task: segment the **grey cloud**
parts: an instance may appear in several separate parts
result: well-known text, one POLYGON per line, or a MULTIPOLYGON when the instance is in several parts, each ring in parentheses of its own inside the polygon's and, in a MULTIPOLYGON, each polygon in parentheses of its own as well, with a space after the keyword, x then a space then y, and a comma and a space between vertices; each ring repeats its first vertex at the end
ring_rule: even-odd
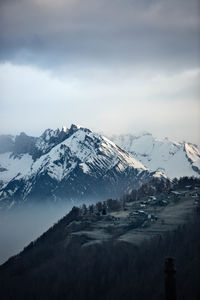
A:
POLYGON ((102 0, 88 0, 84 1, 76 0, 43 1, 39 0, 1 1, 1 19, 0 23, 1 31, 0 44, 1 42, 0 60, 13 62, 34 64, 45 67, 53 67, 78 63, 120 64, 143 65, 158 65, 158 67, 180 68, 195 67, 199 62, 199 51, 200 47, 199 36, 199 15, 198 0, 170 0, 166 1, 158 0, 144 0, 140 1, 132 0, 112 0, 108 1, 102 0))

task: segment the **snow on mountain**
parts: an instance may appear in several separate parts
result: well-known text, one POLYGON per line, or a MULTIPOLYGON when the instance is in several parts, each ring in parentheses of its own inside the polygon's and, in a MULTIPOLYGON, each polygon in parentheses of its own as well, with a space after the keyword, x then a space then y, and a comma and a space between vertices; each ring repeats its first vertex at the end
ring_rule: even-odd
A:
POLYGON ((35 145, 38 150, 42 150, 44 152, 49 148, 52 146, 54 146, 54 139, 59 135, 60 131, 59 129, 54 130, 48 129, 40 136, 40 137, 36 139, 36 141, 35 145))
POLYGON ((0 154, 0 179, 3 183, 7 183, 11 180, 17 176, 22 176, 26 175, 30 168, 33 162, 33 161, 32 157, 28 154, 15 155, 11 152, 7 152, 7 153, 0 154))
POLYGON ((189 160, 192 165, 193 169, 197 171, 198 173, 200 170, 200 149, 196 146, 192 144, 186 143, 185 144, 185 151, 187 155, 188 160, 189 160))
POLYGON ((115 166, 120 171, 124 171, 128 166, 143 170, 147 170, 144 166, 126 153, 122 151, 113 143, 106 138, 98 135, 86 129, 82 128, 65 140, 53 148, 46 154, 42 156, 31 165, 31 170, 28 175, 44 172, 45 169, 49 176, 59 181, 60 181, 70 173, 77 165, 81 166, 84 173, 89 173, 96 177, 99 171, 104 172, 104 173, 115 166))
POLYGON ((111 139, 113 141, 123 149, 128 152, 148 168, 152 170, 160 171, 164 172, 167 176, 171 178, 185 176, 199 176, 200 172, 200 149, 195 145, 189 143, 181 142, 176 142, 172 141, 167 138, 161 139, 154 138, 150 133, 144 133, 144 134, 136 136, 129 134, 124 135, 112 136, 111 139))
POLYGON ((39 137, 33 137, 27 136, 24 132, 17 136, 5 135, 0 136, 0 186, 7 183, 13 179, 17 177, 18 179, 28 174, 31 169, 34 162, 44 154, 48 153, 50 150, 65 139, 76 130, 76 125, 75 127, 71 126, 71 128, 67 129, 63 127, 62 130, 58 129, 54 130, 48 129, 39 137))
POLYGON ((0 154, 0 164, 1 168, 0 179, 2 183, 0 193, 0 200, 9 204, 15 202, 26 201, 30 199, 55 199, 53 200, 68 198, 72 200, 87 197, 107 197, 118 196, 129 189, 136 187, 154 177, 165 178, 161 172, 151 172, 140 162, 106 138, 87 129, 73 124, 70 129, 54 130, 47 129, 39 138, 29 137, 24 134, 16 137, 17 144, 13 148, 17 153, 4 153, 0 154), (23 142, 20 145, 19 141, 23 142))

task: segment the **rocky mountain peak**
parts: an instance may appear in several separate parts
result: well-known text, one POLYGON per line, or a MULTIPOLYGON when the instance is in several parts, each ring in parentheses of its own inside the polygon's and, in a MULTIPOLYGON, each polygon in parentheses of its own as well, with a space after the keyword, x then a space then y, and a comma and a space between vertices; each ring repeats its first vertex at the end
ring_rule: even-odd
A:
POLYGON ((5 170, 2 177, 5 179, 3 188, 0 192, 1 199, 6 202, 12 203, 29 200, 33 201, 46 199, 54 201, 61 200, 70 201, 78 199, 102 199, 113 196, 116 197, 120 196, 123 192, 139 186, 143 183, 155 177, 166 179, 162 173, 151 172, 141 163, 125 151, 121 149, 108 139, 88 129, 73 124, 68 130, 55 130, 48 129, 38 138, 34 138, 26 136, 18 136, 17 140, 23 140, 25 143, 19 144, 22 148, 17 150, 22 154, 10 157, 9 153, 4 157, 0 158, 0 163, 5 170), (7 160, 7 164, 3 163, 7 160))

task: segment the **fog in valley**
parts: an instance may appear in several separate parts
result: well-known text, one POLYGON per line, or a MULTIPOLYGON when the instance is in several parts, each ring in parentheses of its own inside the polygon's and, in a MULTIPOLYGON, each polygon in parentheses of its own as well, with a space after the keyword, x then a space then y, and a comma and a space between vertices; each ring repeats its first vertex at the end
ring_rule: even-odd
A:
POLYGON ((19 207, 21 208, 10 211, 0 213, 0 264, 4 263, 8 258, 20 252, 26 246, 32 241, 37 238, 50 227, 65 215, 66 215, 73 206, 73 203, 53 205, 46 205, 37 204, 33 206, 29 207, 19 207))
POLYGON ((43 204, 41 198, 39 203, 36 198, 35 201, 26 205, 16 207, 6 211, 4 210, 0 212, 0 264, 4 263, 8 259, 12 256, 17 254, 32 241, 40 237, 40 235, 46 231, 68 213, 72 208, 74 206, 80 207, 84 204, 89 205, 92 203, 96 203, 105 199, 100 198, 96 197, 95 199, 87 199, 72 201, 68 199, 63 199, 62 201, 53 203, 51 202, 44 202, 43 204))

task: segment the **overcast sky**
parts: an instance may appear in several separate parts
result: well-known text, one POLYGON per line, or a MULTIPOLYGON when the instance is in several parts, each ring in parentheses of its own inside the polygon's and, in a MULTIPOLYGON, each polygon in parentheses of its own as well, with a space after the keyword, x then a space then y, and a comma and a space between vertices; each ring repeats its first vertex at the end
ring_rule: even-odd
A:
POLYGON ((81 125, 106 134, 131 133, 146 131, 152 132, 156 136, 189 141, 200 144, 200 9, 198 0, 84 0, 0 0, 0 133, 8 133, 15 134, 23 131, 31 135, 40 135, 45 128, 55 128, 76 123, 81 125))

